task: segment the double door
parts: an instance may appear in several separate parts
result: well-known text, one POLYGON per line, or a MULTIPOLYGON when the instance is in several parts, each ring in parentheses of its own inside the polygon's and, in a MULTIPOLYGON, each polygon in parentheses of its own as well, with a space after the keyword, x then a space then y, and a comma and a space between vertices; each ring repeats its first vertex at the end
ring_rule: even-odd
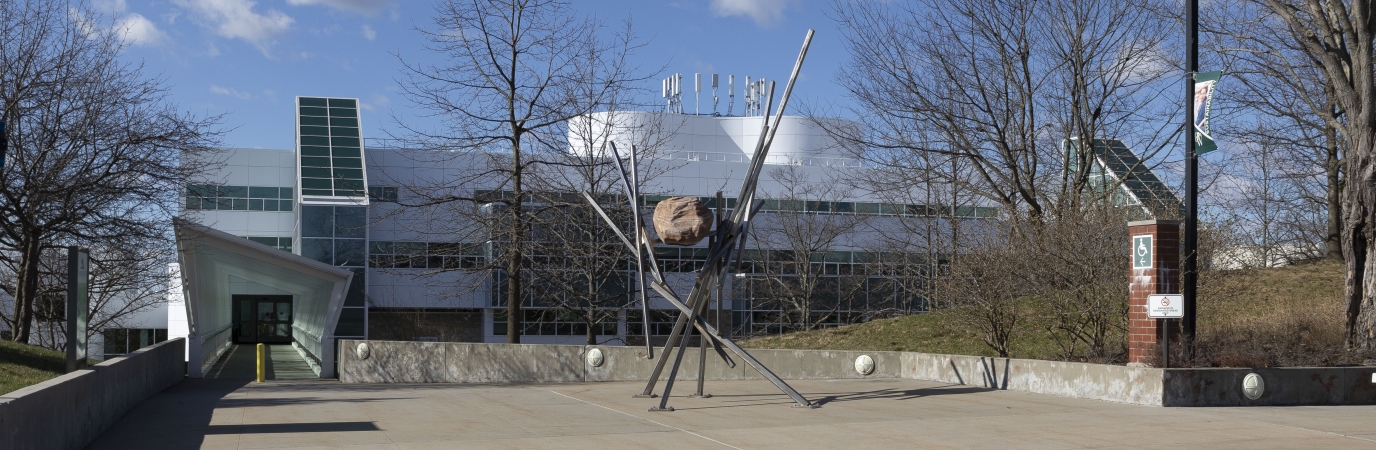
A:
POLYGON ((293 312, 292 295, 236 295, 232 298, 236 311, 235 341, 239 343, 290 343, 293 312))

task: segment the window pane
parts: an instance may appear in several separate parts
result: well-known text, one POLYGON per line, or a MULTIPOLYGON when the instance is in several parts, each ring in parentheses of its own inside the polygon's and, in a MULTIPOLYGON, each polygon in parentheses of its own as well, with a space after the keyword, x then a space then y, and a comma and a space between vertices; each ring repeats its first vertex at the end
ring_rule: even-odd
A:
POLYGON ((328 127, 311 126, 303 125, 300 128, 300 134, 304 136, 305 135, 320 136, 328 136, 330 131, 328 127))
POLYGON ((301 255, 327 264, 334 264, 333 244, 331 239, 303 238, 301 244, 301 255))
POLYGON ((330 159, 323 157, 312 157, 302 156, 301 161, 302 167, 330 167, 330 159))
POLYGON ((249 187, 249 198, 277 198, 277 187, 249 187))
POLYGON ((233 209, 239 211, 248 210, 248 200, 245 198, 237 198, 233 200, 233 209))
POLYGON ((360 157, 361 153, 360 149, 356 147, 332 147, 333 156, 338 157, 345 157, 356 158, 360 157))
POLYGON ((358 127, 358 120, 355 118, 331 117, 330 120, 330 125, 335 126, 358 127))
POLYGON ((325 126, 329 125, 327 118, 323 117, 315 117, 301 116, 299 118, 301 126, 302 125, 325 126))
POLYGON ((337 168, 333 170, 334 178, 353 179, 362 179, 363 175, 361 169, 343 169, 337 168))
POLYGON ((338 239, 334 240, 335 260, 334 264, 340 266, 363 266, 366 264, 365 241, 360 239, 338 239))
POLYGON ((357 137, 359 136, 359 132, 358 128, 354 127, 331 127, 329 130, 332 136, 338 136, 357 137))
POLYGON ((278 200, 263 200, 263 211, 278 211, 278 200))
POLYGON ((279 200, 278 207, 280 211, 293 211, 293 200, 279 200))
POLYGON ((359 139, 355 137, 334 137, 330 139, 333 146, 338 146, 359 147, 360 143, 359 139))
POLYGON ((302 206, 302 221, 301 236, 306 237, 332 237, 334 228, 333 207, 327 206, 302 206))
POLYGON ((279 188, 279 196, 276 198, 283 199, 292 199, 293 197, 292 192, 293 188, 288 187, 279 188))
POLYGON ((352 168, 361 169, 362 166, 360 158, 341 158, 337 157, 333 158, 334 166, 340 168, 352 168))
POLYGON ((331 189, 333 186, 331 180, 327 178, 323 179, 303 178, 302 181, 302 185, 303 189, 331 189))
POLYGON ((248 202, 249 202, 248 209, 251 211, 264 211, 264 201, 261 199, 249 199, 248 202))
POLYGON ((243 186, 218 186, 218 197, 243 198, 247 198, 247 188, 243 186))
POLYGON ((335 332, 335 337, 363 337, 364 333, 364 324, 365 308, 341 308, 337 326, 335 332))
POLYGON ((310 107, 303 106, 299 108, 299 110, 301 115, 306 116, 326 116, 328 111, 326 108, 310 107))
POLYGON ((307 167, 301 167, 301 176, 304 178, 332 178, 331 170, 327 168, 307 167))
POLYGON ((355 109, 341 108, 329 108, 330 116, 337 117, 343 117, 352 118, 357 117, 357 112, 355 109))
POLYGON ((345 299, 344 306, 365 306, 365 294, 364 289, 365 285, 365 269, 359 268, 348 269, 354 273, 350 283, 345 299))
POLYGON ((366 208, 362 207, 336 207, 335 216, 335 221, 334 236, 344 238, 364 238, 366 235, 366 208))
POLYGON ((307 146, 305 145, 314 146, 329 146, 329 138, 325 137, 311 136, 301 136, 300 139, 300 145, 307 146))
POLYGON ((301 152, 303 156, 330 156, 330 151, 329 147, 321 146, 301 146, 301 152))
POLYGON ((327 106, 327 100, 323 98, 301 97, 298 99, 301 106, 314 106, 323 107, 327 106))
POLYGON ((351 108, 356 108, 356 101, 352 99, 344 99, 332 98, 328 100, 328 106, 336 108, 340 107, 351 108))
POLYGON ((188 196, 185 203, 186 204, 185 208, 189 210, 196 210, 201 209, 201 205, 202 199, 198 197, 188 196))
POLYGON ((277 246, 277 237, 248 237, 249 240, 255 242, 265 245, 275 247, 277 246))
POLYGON ((233 199, 227 198, 218 198, 216 201, 217 204, 215 209, 220 210, 233 210, 233 199))

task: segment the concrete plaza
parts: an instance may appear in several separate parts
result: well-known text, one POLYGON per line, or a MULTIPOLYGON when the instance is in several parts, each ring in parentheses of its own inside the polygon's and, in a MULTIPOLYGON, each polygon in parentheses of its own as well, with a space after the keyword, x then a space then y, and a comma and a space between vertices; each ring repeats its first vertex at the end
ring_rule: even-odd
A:
POLYGON ((644 384, 623 382, 509 385, 455 384, 344 384, 332 381, 279 379, 261 383, 225 376, 218 379, 189 379, 140 404, 89 447, 95 449, 237 449, 262 448, 421 449, 482 448, 839 448, 1102 448, 1117 447, 1376 448, 1376 406, 1213 408, 1162 408, 957 386, 902 379, 795 381, 791 384, 822 406, 816 409, 798 408, 765 381, 708 381, 708 399, 680 398, 693 390, 693 382, 679 383, 670 404, 677 412, 647 412, 658 399, 632 399, 644 384))

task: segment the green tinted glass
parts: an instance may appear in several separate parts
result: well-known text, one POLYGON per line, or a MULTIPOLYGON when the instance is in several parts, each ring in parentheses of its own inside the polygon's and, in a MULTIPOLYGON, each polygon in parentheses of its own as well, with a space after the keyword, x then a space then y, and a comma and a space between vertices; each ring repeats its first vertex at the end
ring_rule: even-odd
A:
POLYGON ((318 98, 302 97, 298 99, 301 106, 310 106, 323 107, 327 106, 327 100, 323 98, 318 98))
POLYGON ((300 116, 299 119, 301 125, 326 126, 330 125, 328 119, 324 117, 320 117, 300 116))

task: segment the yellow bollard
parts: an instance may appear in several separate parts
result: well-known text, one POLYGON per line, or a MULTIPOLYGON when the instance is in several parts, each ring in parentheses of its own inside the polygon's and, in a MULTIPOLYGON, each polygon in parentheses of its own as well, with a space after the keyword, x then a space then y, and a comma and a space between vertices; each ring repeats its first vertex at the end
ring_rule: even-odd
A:
POLYGON ((259 342, 256 346, 257 353, 256 354, 256 378, 257 382, 265 382, 265 345, 259 342))

